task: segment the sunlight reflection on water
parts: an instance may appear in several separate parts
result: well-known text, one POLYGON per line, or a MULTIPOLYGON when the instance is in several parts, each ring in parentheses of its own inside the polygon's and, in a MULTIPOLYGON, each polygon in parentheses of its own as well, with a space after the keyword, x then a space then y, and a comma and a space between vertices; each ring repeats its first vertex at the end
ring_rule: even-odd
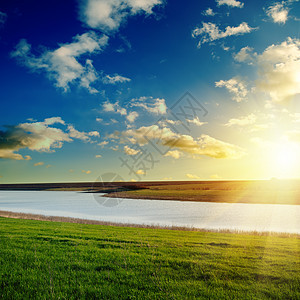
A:
POLYGON ((110 201, 116 201, 115 199, 103 198, 100 193, 96 196, 90 193, 59 191, 0 191, 0 210, 25 213, 40 214, 50 216, 60 216, 112 222, 140 224, 147 225, 180 226, 210 229, 224 229, 250 231, 272 231, 277 232, 300 233, 300 206, 294 205, 255 204, 227 203, 187 202, 177 201, 126 199, 122 199, 117 206, 101 205, 101 200, 97 202, 97 197, 102 197, 98 199, 106 199, 106 203, 110 201))

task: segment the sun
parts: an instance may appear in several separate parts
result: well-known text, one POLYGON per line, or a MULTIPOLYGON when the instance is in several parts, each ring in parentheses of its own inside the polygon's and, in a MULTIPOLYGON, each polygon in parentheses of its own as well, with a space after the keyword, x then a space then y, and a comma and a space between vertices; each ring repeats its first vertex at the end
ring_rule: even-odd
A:
POLYGON ((300 161, 299 156, 299 148, 296 144, 289 142, 285 141, 275 145, 272 152, 271 157, 271 163, 273 166, 273 171, 277 174, 273 174, 277 177, 282 178, 289 178, 298 177, 297 171, 299 166, 300 161))
POLYGON ((297 154, 294 149, 290 148, 286 146, 279 146, 275 153, 276 164, 283 168, 289 168, 296 162, 297 158, 297 154))

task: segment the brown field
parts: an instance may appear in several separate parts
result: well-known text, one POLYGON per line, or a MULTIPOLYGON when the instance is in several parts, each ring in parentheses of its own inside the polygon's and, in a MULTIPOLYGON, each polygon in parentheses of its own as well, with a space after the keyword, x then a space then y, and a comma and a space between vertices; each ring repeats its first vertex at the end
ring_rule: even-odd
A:
POLYGON ((137 199, 177 200, 182 201, 213 202, 240 203, 284 204, 291 204, 300 205, 300 180, 267 180, 265 181, 162 181, 140 182, 103 182, 54 183, 20 184, 0 184, 0 190, 62 191, 74 191, 95 193, 104 192, 106 197, 119 197, 137 199))

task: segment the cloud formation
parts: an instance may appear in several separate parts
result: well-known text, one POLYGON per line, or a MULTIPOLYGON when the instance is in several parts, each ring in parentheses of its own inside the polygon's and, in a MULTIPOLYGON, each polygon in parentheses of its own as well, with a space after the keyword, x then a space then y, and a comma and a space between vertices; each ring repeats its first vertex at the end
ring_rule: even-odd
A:
POLYGON ((39 56, 34 55, 31 50, 31 46, 25 39, 21 39, 14 50, 11 54, 12 57, 17 59, 20 63, 27 67, 34 72, 38 72, 42 71, 46 73, 49 78, 55 82, 55 86, 62 89, 66 92, 69 88, 70 84, 76 84, 87 89, 91 93, 97 93, 98 91, 90 85, 99 78, 99 77, 90 59, 86 59, 81 62, 80 60, 81 56, 102 51, 108 43, 108 37, 104 35, 100 36, 93 32, 88 32, 81 35, 78 35, 73 38, 73 42, 66 44, 61 44, 60 47, 55 50, 46 50, 39 56))
POLYGON ((203 133, 199 138, 194 139, 191 135, 183 135, 178 133, 174 133, 170 128, 166 127, 161 128, 155 124, 151 126, 144 126, 137 129, 131 129, 121 132, 117 132, 109 137, 116 139, 126 139, 129 141, 143 145, 148 144, 149 140, 166 147, 170 147, 172 151, 177 149, 183 152, 191 154, 208 156, 214 158, 233 158, 231 159, 239 158, 245 154, 243 149, 235 145, 218 140, 203 133))
MULTIPOLYGON (((255 84, 258 91, 262 91, 269 95, 272 102, 280 102, 288 100, 300 93, 300 39, 288 37, 286 40, 279 44, 274 44, 269 46, 260 54, 256 53, 251 47, 243 47, 238 53, 233 56, 236 61, 247 63, 257 67, 257 79, 255 84)), ((247 95, 247 91, 241 85, 236 92, 239 95, 238 90, 240 90, 240 96, 244 97, 243 94, 247 95)), ((218 85, 226 86, 230 91, 230 89, 234 92, 230 86, 234 83, 229 84, 221 81, 218 85)), ((267 107, 271 107, 271 102, 269 102, 267 107)), ((236 83, 233 87, 238 85, 236 83)))
POLYGON ((127 115, 127 110, 119 105, 119 102, 117 101, 114 103, 113 103, 108 100, 107 101, 103 103, 102 108, 104 112, 108 112, 115 113, 122 115, 127 115))
POLYGON ((28 160, 32 158, 29 156, 23 156, 17 152, 21 149, 25 149, 26 148, 33 151, 46 152, 54 152, 56 148, 61 148, 64 142, 72 142, 74 138, 83 140, 87 142, 91 141, 89 137, 89 133, 81 132, 77 131, 72 125, 67 125, 60 117, 46 118, 43 122, 34 122, 22 123, 15 126, 4 126, 7 131, 0 131, 0 158, 19 160, 28 160), (52 126, 55 124, 59 124, 63 126, 67 126, 66 130, 52 126))
POLYGON ((244 6, 244 3, 239 2, 241 1, 231 0, 216 0, 218 6, 225 5, 232 7, 236 7, 241 8, 244 6))
POLYGON ((267 15, 272 19, 274 23, 285 24, 288 18, 289 8, 287 7, 287 3, 283 1, 284 2, 279 2, 275 3, 267 8, 266 11, 267 15))
POLYGON ((234 60, 238 61, 239 62, 245 62, 252 63, 255 59, 256 54, 253 52, 253 48, 247 46, 242 48, 241 48, 239 52, 233 55, 234 60))
POLYGON ((208 123, 206 122, 199 121, 201 120, 197 117, 193 118, 195 119, 189 119, 185 120, 187 121, 187 123, 193 124, 197 126, 202 126, 208 123))
POLYGON ((161 115, 166 114, 167 110, 167 105, 166 107, 165 99, 160 98, 146 97, 139 97, 141 98, 131 100, 130 105, 132 107, 139 107, 145 109, 147 112, 152 113, 157 115, 161 115))
POLYGON ((228 80, 221 80, 217 82, 215 82, 216 87, 224 87, 233 95, 232 99, 237 102, 241 102, 241 101, 245 100, 246 97, 248 93, 248 91, 244 82, 237 78, 232 78, 228 80))
POLYGON ((133 123, 139 115, 137 112, 133 111, 129 113, 126 117, 127 120, 131 123, 133 123))
POLYGON ((246 116, 243 116, 239 118, 233 118, 228 121, 224 126, 228 127, 235 126, 244 126, 251 125, 255 123, 257 118, 256 117, 253 113, 246 116))
POLYGON ((202 26, 201 28, 197 27, 193 30, 192 35, 193 38, 200 37, 200 40, 198 44, 198 48, 199 48, 205 43, 211 42, 231 36, 241 35, 252 32, 252 31, 256 29, 251 27, 245 22, 241 23, 239 26, 235 27, 227 26, 224 31, 221 31, 217 25, 213 23, 209 22, 208 23, 204 22, 202 22, 202 26))
POLYGON ((202 179, 198 176, 193 174, 187 173, 186 176, 187 178, 192 179, 199 179, 197 180, 202 179))
POLYGON ((288 39, 280 44, 270 46, 261 54, 257 56, 257 63, 259 70, 259 78, 256 83, 257 87, 261 90, 269 94, 273 102, 280 102, 291 99, 291 98, 300 93, 300 39, 293 39, 289 37, 288 39))
POLYGON ((168 157, 174 157, 172 158, 179 159, 183 154, 183 153, 177 150, 171 150, 167 152, 164 156, 166 157, 170 156, 168 157))
POLYGON ((108 144, 110 142, 107 141, 103 141, 97 144, 98 145, 102 147, 102 148, 108 144))
POLYGON ((207 16, 213 16, 217 14, 211 9, 213 8, 207 8, 206 10, 202 12, 202 15, 207 16))
POLYGON ((116 74, 115 74, 111 76, 109 75, 107 75, 102 79, 103 83, 108 84, 112 84, 121 83, 130 82, 131 80, 132 79, 116 74))
POLYGON ((90 141, 90 137, 100 137, 100 133, 98 131, 94 131, 88 132, 89 133, 79 131, 75 129, 73 125, 71 125, 71 124, 67 126, 67 130, 70 137, 73 138, 79 139, 85 141, 90 141))
POLYGON ((140 154, 140 150, 138 150, 131 148, 128 146, 124 146, 124 152, 128 155, 133 156, 138 154, 139 152, 140 154))
POLYGON ((163 0, 82 0, 80 7, 80 17, 82 21, 90 27, 94 29, 99 29, 105 32, 110 32, 118 30, 121 24, 125 22, 128 17, 139 14, 143 14, 150 15, 153 13, 152 9, 156 6, 162 4, 163 0))

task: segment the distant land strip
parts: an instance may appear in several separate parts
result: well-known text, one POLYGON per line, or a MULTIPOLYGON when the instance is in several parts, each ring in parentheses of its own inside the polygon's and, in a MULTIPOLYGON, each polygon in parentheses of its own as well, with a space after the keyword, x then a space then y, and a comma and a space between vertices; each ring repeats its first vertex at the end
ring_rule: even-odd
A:
POLYGON ((238 203, 261 204, 279 204, 300 205, 300 180, 274 180, 256 180, 222 181, 156 181, 134 182, 84 182, 62 183, 46 183, 0 184, 0 191, 61 191, 73 191, 89 193, 104 193, 103 197, 139 199, 160 200, 190 201, 199 202, 238 203))

